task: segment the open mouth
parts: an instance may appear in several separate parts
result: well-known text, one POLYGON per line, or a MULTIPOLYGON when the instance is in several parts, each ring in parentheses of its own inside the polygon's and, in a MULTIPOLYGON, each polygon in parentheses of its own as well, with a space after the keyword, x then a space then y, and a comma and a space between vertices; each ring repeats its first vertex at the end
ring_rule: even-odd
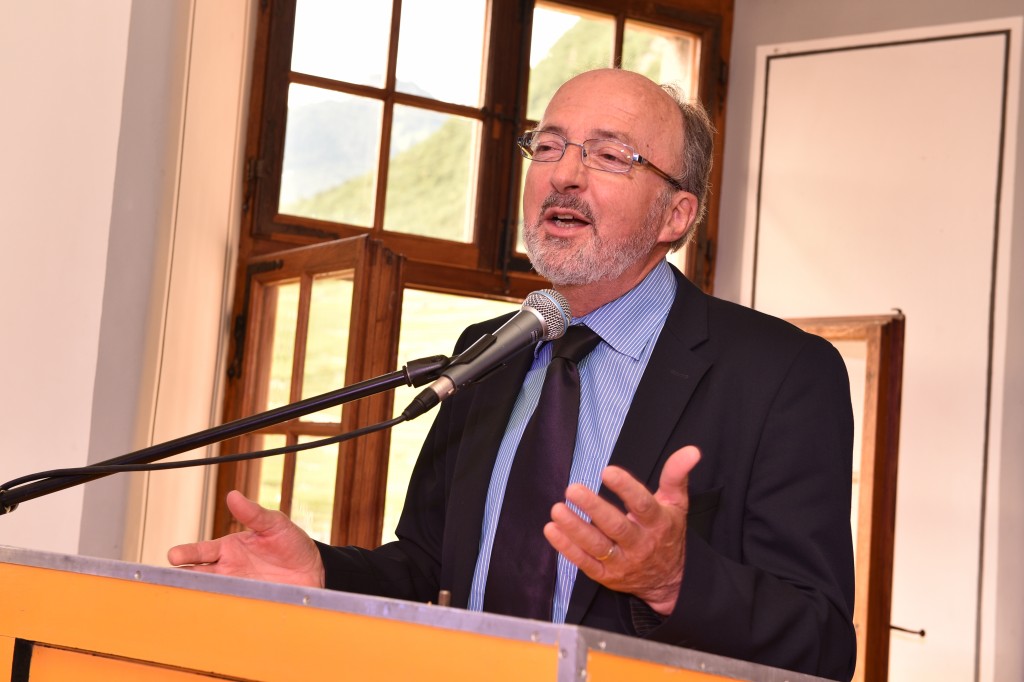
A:
POLYGON ((571 196, 560 196, 552 195, 547 198, 541 207, 541 218, 553 235, 558 235, 561 231, 566 237, 569 232, 592 227, 595 221, 590 206, 580 198, 571 196))
POLYGON ((582 218, 572 214, 561 213, 551 216, 550 220, 560 227, 568 228, 581 227, 591 224, 582 218))

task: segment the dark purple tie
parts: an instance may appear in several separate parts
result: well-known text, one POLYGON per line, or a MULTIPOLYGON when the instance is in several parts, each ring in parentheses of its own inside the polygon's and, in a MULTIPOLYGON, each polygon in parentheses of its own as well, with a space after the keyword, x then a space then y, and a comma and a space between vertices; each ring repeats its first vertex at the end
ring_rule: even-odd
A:
POLYGON ((586 326, 570 326, 565 334, 553 343, 552 359, 547 369, 537 408, 527 424, 512 464, 504 496, 490 561, 484 603, 484 611, 550 621, 557 568, 557 554, 543 535, 543 527, 550 519, 550 510, 555 503, 564 500, 576 439, 580 400, 580 386, 578 364, 600 341, 600 337, 586 326))

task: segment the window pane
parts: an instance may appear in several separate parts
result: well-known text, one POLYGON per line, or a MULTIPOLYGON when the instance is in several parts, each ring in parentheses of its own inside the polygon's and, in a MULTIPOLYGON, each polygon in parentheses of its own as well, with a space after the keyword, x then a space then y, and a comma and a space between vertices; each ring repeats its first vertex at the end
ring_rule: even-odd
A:
POLYGON ((658 83, 673 83, 680 87, 687 98, 696 98, 699 72, 699 39, 694 35, 675 30, 634 21, 627 21, 625 25, 622 62, 623 68, 641 73, 658 83))
MULTIPOLYGON (((302 391, 303 399, 338 389, 344 386, 353 290, 352 271, 314 276, 312 284, 302 391)), ((302 418, 309 421, 340 423, 342 411, 341 405, 302 418)))
MULTIPOLYGON (((459 334, 467 325, 519 309, 520 304, 404 289, 398 357, 400 366, 413 360, 439 354, 450 355, 459 334)), ((394 531, 403 506, 409 478, 413 465, 433 420, 433 414, 428 414, 392 428, 382 538, 384 543, 394 539, 394 531)), ((394 415, 399 415, 423 388, 401 387, 395 390, 394 415)))
POLYGON ((487 5, 486 0, 448 0, 439 6, 438 0, 403 0, 396 74, 396 89, 402 92, 474 107, 481 106, 482 77, 484 54, 484 33, 487 5))
POLYGON ((576 74, 593 68, 610 67, 613 62, 615 27, 613 18, 609 16, 583 12, 559 5, 538 2, 534 11, 530 58, 531 71, 529 81, 527 118, 539 121, 548 102, 561 84, 576 74))
POLYGON ((476 172, 481 125, 478 121, 407 106, 395 105, 384 223, 385 229, 431 237, 467 242, 472 240, 472 208, 475 204, 476 172))
POLYGON ((258 372, 258 376, 266 377, 263 393, 265 397, 256 410, 264 411, 285 405, 291 402, 290 397, 299 292, 299 282, 290 282, 265 286, 263 292, 264 338, 269 335, 272 340, 270 356, 265 360, 261 359, 261 364, 268 363, 258 372))
MULTIPOLYGON (((277 510, 280 506, 282 491, 284 456, 278 455, 252 461, 252 466, 258 467, 259 484, 257 502, 264 507, 277 510)), ((286 442, 285 436, 276 434, 255 434, 248 440, 251 444, 251 451, 266 450, 284 446, 286 442)))
MULTIPOLYGON (((339 446, 335 444, 296 453, 296 467, 290 518, 316 540, 323 542, 330 542, 339 446)), ((320 437, 304 436, 299 438, 299 443, 308 443, 320 437)))
POLYGON ((376 87, 384 87, 387 68, 392 2, 374 2, 331 0, 297 0, 291 68, 297 72, 376 87))
MULTIPOLYGON (((525 226, 522 208, 522 201, 525 190, 525 183, 526 175, 530 161, 523 157, 520 158, 521 165, 519 179, 520 179, 516 207, 516 212, 518 216, 516 231, 517 238, 516 243, 516 252, 522 254, 526 254, 526 248, 523 236, 524 226, 525 226)), ((537 217, 531 215, 531 219, 537 217)))
POLYGON ((285 141, 279 210, 283 213, 368 227, 372 226, 376 188, 376 178, 383 110, 383 102, 303 85, 291 84, 289 91, 288 120, 285 141))

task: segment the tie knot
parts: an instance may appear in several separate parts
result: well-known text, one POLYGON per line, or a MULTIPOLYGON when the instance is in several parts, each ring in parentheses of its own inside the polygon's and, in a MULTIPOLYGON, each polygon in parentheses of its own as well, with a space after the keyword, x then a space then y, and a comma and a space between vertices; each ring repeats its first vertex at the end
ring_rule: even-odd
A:
POLYGON ((559 357, 566 359, 576 364, 585 357, 594 349, 601 338, 598 334, 585 325, 575 325, 569 327, 563 336, 554 342, 552 353, 552 358, 559 357))

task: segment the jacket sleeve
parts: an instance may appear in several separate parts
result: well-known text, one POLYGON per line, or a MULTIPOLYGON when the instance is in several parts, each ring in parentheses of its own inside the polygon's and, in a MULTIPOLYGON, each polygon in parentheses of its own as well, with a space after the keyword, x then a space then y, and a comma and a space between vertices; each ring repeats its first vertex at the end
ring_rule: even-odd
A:
POLYGON ((853 425, 847 369, 837 351, 821 338, 810 337, 793 359, 762 415, 749 415, 762 421, 743 487, 724 488, 722 495, 743 495, 738 550, 727 557, 701 534, 688 529, 683 583, 674 612, 646 636, 651 639, 844 681, 852 676, 856 655, 856 638, 852 623, 854 581, 850 515, 853 425))
POLYGON ((421 602, 437 600, 444 525, 445 495, 443 451, 434 446, 447 418, 446 410, 443 406, 425 441, 412 474, 401 519, 396 534, 399 539, 371 550, 353 546, 337 547, 317 542, 325 570, 325 588, 421 602))
MULTIPOLYGON (((441 404, 416 461, 411 475, 404 506, 396 531, 397 540, 371 550, 352 546, 338 547, 317 543, 325 569, 325 588, 420 602, 437 600, 438 596, 452 460, 449 456, 451 433, 459 431, 453 427, 453 399, 441 404)), ((458 354, 509 316, 504 316, 492 321, 471 326, 464 331, 455 346, 454 355, 458 354)))

